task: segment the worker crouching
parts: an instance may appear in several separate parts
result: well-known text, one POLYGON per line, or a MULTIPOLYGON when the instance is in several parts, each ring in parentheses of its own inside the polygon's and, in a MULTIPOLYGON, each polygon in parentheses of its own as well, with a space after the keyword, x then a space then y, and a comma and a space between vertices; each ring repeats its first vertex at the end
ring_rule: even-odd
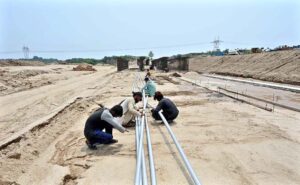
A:
POLYGON ((125 99, 119 104, 122 106, 123 110, 123 115, 122 120, 123 118, 122 125, 125 127, 134 127, 135 125, 135 123, 134 118, 138 116, 142 116, 143 113, 141 112, 142 110, 139 111, 139 109, 136 104, 141 101, 143 96, 141 92, 133 92, 133 96, 125 99))
POLYGON ((147 77, 143 80, 145 80, 145 86, 141 89, 145 91, 145 94, 149 96, 149 97, 153 97, 155 94, 156 90, 156 86, 155 83, 149 78, 147 77))
POLYGON ((162 110, 162 113, 167 121, 170 123, 172 123, 174 119, 176 119, 179 113, 179 111, 174 103, 169 99, 164 97, 162 93, 158 91, 157 91, 154 96, 154 100, 160 101, 159 102, 157 106, 157 107, 151 110, 152 113, 152 117, 156 120, 162 120, 158 112, 162 110))
POLYGON ((115 120, 115 117, 121 117, 123 113, 123 109, 121 105, 116 105, 110 109, 104 108, 104 107, 97 110, 91 115, 89 117, 86 122, 84 130, 84 134, 86 138, 86 143, 90 149, 97 149, 96 146, 98 144, 110 144, 118 142, 118 140, 113 139, 113 133, 112 135, 113 128, 115 128, 121 132, 123 133, 127 130, 120 124, 115 120))

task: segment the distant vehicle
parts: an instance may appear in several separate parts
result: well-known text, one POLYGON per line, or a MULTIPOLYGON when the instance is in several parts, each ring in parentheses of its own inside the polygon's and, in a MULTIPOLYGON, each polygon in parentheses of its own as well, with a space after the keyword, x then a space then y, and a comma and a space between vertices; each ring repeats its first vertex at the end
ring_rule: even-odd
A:
POLYGON ((239 52, 236 50, 229 50, 228 53, 228 55, 239 55, 239 52))

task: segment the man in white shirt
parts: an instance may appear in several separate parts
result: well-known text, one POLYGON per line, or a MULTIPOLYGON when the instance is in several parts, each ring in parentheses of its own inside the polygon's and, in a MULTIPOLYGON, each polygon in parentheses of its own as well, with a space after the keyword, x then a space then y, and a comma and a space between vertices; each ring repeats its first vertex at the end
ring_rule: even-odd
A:
POLYGON ((142 116, 142 113, 138 111, 138 107, 135 105, 139 102, 142 101, 142 93, 140 92, 133 92, 133 97, 127 98, 119 104, 122 106, 123 110, 122 124, 124 127, 128 127, 135 126, 133 119, 137 116, 142 116))
POLYGON ((101 108, 96 111, 87 119, 84 130, 84 134, 87 140, 86 143, 90 149, 97 149, 96 146, 98 144, 110 144, 118 142, 118 140, 113 139, 113 135, 112 132, 113 128, 115 128, 121 132, 123 133, 127 130, 120 124, 115 120, 115 117, 121 117, 123 114, 123 109, 120 105, 116 105, 110 109, 105 108, 101 108), (105 128, 105 132, 103 131, 105 128))

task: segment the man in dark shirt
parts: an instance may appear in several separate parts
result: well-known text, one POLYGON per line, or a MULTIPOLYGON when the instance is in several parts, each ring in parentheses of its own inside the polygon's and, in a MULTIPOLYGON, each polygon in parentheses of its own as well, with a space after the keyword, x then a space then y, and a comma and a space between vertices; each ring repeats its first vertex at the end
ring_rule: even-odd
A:
POLYGON ((119 123, 113 118, 116 117, 121 117, 123 113, 123 109, 120 105, 116 105, 110 109, 105 108, 101 108, 97 110, 91 115, 89 117, 86 122, 84 130, 84 134, 86 138, 86 143, 90 149, 96 149, 96 145, 99 144, 108 144, 115 143, 118 141, 114 139, 113 140, 113 136, 112 132, 113 128, 115 128, 121 132, 123 133, 127 130, 119 123))
POLYGON ((152 117, 156 120, 161 120, 161 117, 160 117, 158 112, 162 110, 162 113, 168 122, 170 123, 174 122, 172 121, 177 118, 179 111, 176 106, 170 99, 166 98, 165 99, 163 95, 161 92, 157 91, 154 96, 154 100, 160 101, 156 108, 151 110, 152 114, 152 117))

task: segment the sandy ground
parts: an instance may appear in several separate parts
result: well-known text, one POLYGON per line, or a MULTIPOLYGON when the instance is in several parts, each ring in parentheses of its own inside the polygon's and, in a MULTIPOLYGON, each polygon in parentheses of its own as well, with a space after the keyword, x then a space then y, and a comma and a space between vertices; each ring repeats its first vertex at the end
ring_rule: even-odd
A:
MULTIPOLYGON (((99 146, 98 151, 91 151, 84 145, 83 126, 88 116, 97 106, 95 102, 111 107, 131 95, 131 88, 135 71, 125 71, 115 74, 115 68, 98 66, 97 72, 86 74, 82 72, 71 72, 66 69, 60 74, 68 76, 51 84, 5 95, 0 97, 1 107, 1 140, 8 140, 12 135, 24 132, 21 138, 0 150, 0 184, 133 184, 135 169, 135 134, 134 129, 124 134, 114 131, 114 137, 120 141, 116 144, 99 146), (44 123, 37 127, 38 122, 44 123)), ((158 85, 158 89, 178 105, 180 112, 178 119, 171 126, 198 176, 203 184, 219 185, 230 184, 236 185, 245 184, 300 184, 300 113, 281 109, 275 112, 268 112, 249 105, 237 102, 216 93, 212 93, 176 78, 167 77, 163 74, 157 74, 156 81, 158 85)), ((154 121, 149 116, 149 119, 158 184, 191 184, 191 180, 171 139, 164 125, 154 121)), ((151 99, 150 104, 154 105, 158 103, 151 99)))
MULTIPOLYGON (((71 71, 71 66, 62 66, 62 68, 66 68, 66 72, 62 71, 63 77, 60 73, 58 78, 54 78, 50 77, 46 79, 54 83, 49 85, 44 85, 28 90, 10 94, 5 96, 0 96, 1 105, 5 106, 5 109, 1 109, 0 114, 0 119, 1 127, 0 138, 2 141, 6 138, 17 132, 17 135, 19 135, 18 131, 27 127, 26 126, 44 121, 46 116, 63 108, 72 101, 73 101, 78 97, 84 97, 93 95, 97 88, 102 88, 105 83, 107 83, 111 76, 106 76, 114 72, 116 70, 111 67, 104 67, 95 73, 71 71), (54 82, 61 78, 62 80, 54 82)), ((36 66, 35 68, 31 71, 36 71, 36 66)), ((49 66, 45 67, 48 71, 49 66)), ((24 72, 29 69, 23 69, 24 72)), ((41 78, 46 77, 38 77, 36 78, 41 78)))
POLYGON ((65 80, 84 74, 88 74, 93 73, 88 71, 82 72, 73 72, 72 69, 75 65, 48 65, 44 66, 6 66, 0 68, 0 96, 22 91, 30 89, 47 85, 53 84, 61 80, 65 80))

